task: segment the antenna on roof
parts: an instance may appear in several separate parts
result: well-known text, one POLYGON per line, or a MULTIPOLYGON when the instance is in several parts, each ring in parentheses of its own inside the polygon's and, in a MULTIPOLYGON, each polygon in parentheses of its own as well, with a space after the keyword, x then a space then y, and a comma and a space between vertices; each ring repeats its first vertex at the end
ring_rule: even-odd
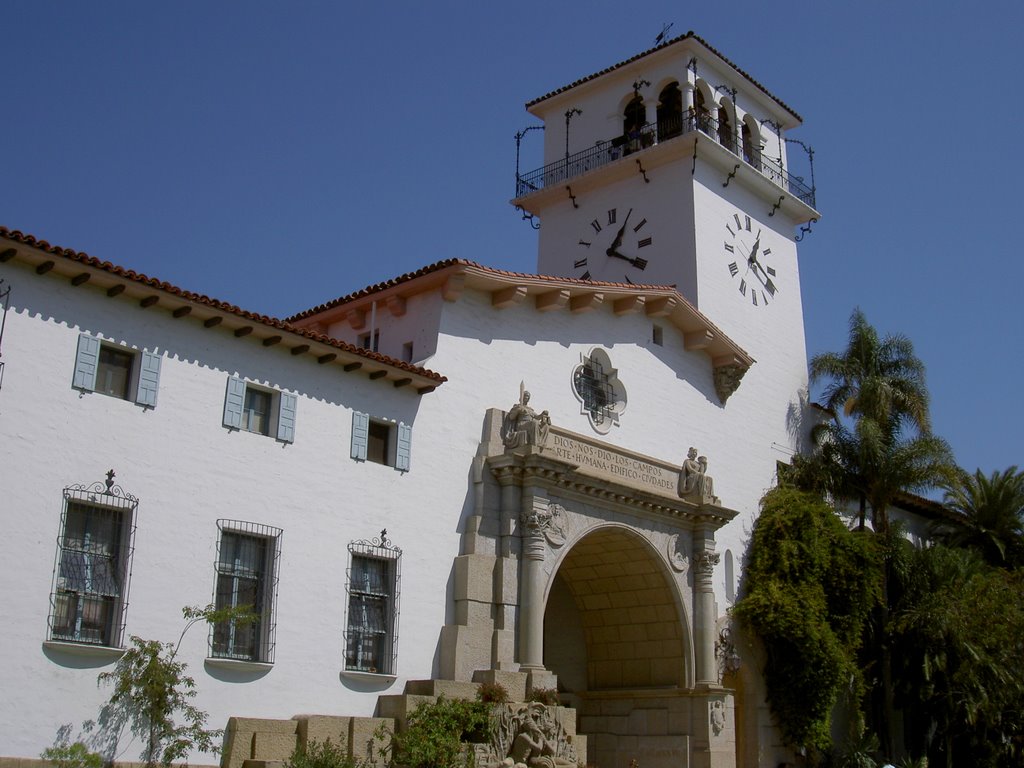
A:
POLYGON ((656 37, 654 43, 656 47, 665 41, 668 33, 672 26, 673 26, 674 22, 672 22, 667 24, 663 24, 662 29, 656 37))

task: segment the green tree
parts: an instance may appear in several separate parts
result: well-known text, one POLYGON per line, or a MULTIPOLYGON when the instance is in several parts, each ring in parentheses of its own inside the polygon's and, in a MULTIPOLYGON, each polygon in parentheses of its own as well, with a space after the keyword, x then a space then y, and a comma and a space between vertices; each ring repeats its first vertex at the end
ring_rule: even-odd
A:
POLYGON ((893 640, 897 699, 908 720, 911 750, 920 757, 927 753, 933 765, 1018 766, 1024 758, 1024 592, 1024 572, 989 567, 975 551, 937 546, 918 549, 903 541, 905 567, 894 570, 893 640))
POLYGON ((956 517, 952 529, 939 531, 939 537, 951 545, 973 548, 992 566, 1016 568, 1024 567, 1024 473, 1013 466, 1001 472, 995 471, 988 477, 979 469, 972 475, 960 471, 945 487, 944 503, 956 517))
POLYGON ((889 586, 893 552, 888 510, 901 492, 926 490, 948 480, 955 466, 947 443, 931 433, 924 365, 915 355, 911 341, 900 334, 881 337, 858 308, 851 316, 847 348, 841 353, 821 353, 810 360, 811 383, 822 385, 823 402, 821 407, 831 418, 812 432, 820 449, 797 465, 793 480, 801 485, 827 491, 836 501, 852 500, 859 505, 859 527, 863 531, 869 509, 872 525, 886 555, 881 584, 882 596, 870 620, 862 659, 871 673, 869 723, 880 740, 884 754, 893 755, 897 725, 893 704, 892 653, 889 586))
POLYGON ((215 623, 228 620, 247 622, 257 619, 249 606, 216 610, 213 605, 203 607, 185 607, 183 613, 186 623, 176 645, 130 636, 130 645, 113 670, 99 674, 97 683, 113 685, 113 691, 100 718, 106 731, 113 734, 114 744, 125 727, 143 742, 141 757, 147 766, 168 765, 173 761, 186 758, 191 751, 217 752, 216 740, 222 731, 206 729, 207 715, 192 702, 196 695, 194 679, 186 673, 187 665, 175 659, 186 632, 198 622, 215 623))
POLYGON ((879 562, 871 540, 865 534, 849 531, 831 508, 816 496, 787 487, 770 490, 762 501, 762 510, 754 526, 745 572, 745 595, 734 608, 734 616, 761 639, 767 658, 764 672, 770 705, 789 743, 823 753, 830 746, 830 718, 837 698, 853 684, 854 701, 859 693, 859 672, 856 653, 868 613, 879 597, 879 562))

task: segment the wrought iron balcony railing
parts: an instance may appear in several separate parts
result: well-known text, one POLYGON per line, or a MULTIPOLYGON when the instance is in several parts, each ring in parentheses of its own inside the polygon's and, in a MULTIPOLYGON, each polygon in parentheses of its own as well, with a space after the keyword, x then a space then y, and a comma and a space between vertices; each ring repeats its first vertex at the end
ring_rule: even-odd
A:
POLYGON ((731 131, 721 131, 718 120, 709 114, 695 112, 691 109, 679 116, 646 124, 638 131, 611 139, 598 141, 594 146, 575 153, 516 178, 516 198, 533 192, 562 183, 634 153, 693 131, 699 131, 723 146, 782 189, 789 192, 811 207, 815 208, 815 189, 806 185, 805 180, 786 171, 778 160, 766 156, 761 150, 743 146, 739 138, 731 131))

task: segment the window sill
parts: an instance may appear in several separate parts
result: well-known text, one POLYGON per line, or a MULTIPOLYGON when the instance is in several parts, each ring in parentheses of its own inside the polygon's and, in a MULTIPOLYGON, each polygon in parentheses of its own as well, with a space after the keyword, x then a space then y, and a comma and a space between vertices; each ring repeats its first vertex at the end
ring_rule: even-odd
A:
POLYGON ((46 640, 42 645, 46 649, 72 655, 103 659, 104 658, 114 661, 120 659, 127 649, 84 643, 78 643, 70 641, 46 640))
POLYGON ((270 671, 273 667, 273 663, 218 657, 207 657, 203 662, 208 666, 215 668, 254 672, 259 671, 270 671))
POLYGON ((393 682, 397 679, 397 675, 393 674, 375 673, 353 670, 344 669, 340 673, 342 677, 358 680, 370 681, 379 683, 384 682, 389 684, 393 682))

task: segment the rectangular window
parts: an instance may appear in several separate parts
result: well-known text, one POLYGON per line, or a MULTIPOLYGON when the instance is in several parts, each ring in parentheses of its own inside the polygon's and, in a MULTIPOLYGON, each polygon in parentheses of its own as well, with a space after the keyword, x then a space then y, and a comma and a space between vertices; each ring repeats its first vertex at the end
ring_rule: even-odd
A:
POLYGON ((74 486, 64 489, 64 503, 51 597, 50 640, 119 647, 122 639, 134 534, 134 522, 137 500, 112 485, 112 472, 106 484, 98 483, 88 486, 74 486))
POLYGON ((271 412, 272 393, 247 386, 244 399, 243 420, 243 428, 248 431, 265 435, 269 435, 271 412))
POLYGON ((349 545, 350 559, 348 586, 348 610, 345 655, 345 670, 382 674, 394 674, 397 654, 398 602, 399 572, 401 550, 391 545, 382 532, 382 537, 371 542, 354 542, 349 545))
POLYGON ((294 442, 298 396, 292 393, 266 389, 253 385, 238 377, 228 377, 222 424, 226 427, 266 435, 273 435, 277 440, 290 443, 294 442))
POLYGON ((358 461, 367 461, 391 466, 400 471, 409 471, 411 463, 411 426, 401 422, 396 423, 372 418, 368 415, 354 410, 351 437, 351 457, 358 461))
POLYGON ((358 346, 365 349, 375 352, 379 351, 380 331, 376 330, 372 334, 368 332, 360 335, 358 346))
POLYGON ((162 356, 147 350, 139 351, 104 341, 92 335, 83 333, 79 336, 73 380, 73 386, 83 391, 97 392, 117 398, 132 401, 147 407, 156 407, 162 356))
POLYGON ((248 608, 256 620, 233 618, 215 623, 211 629, 210 648, 211 657, 272 663, 275 631, 276 567, 280 552, 281 529, 234 520, 217 520, 220 531, 215 579, 214 604, 216 610, 248 608))

